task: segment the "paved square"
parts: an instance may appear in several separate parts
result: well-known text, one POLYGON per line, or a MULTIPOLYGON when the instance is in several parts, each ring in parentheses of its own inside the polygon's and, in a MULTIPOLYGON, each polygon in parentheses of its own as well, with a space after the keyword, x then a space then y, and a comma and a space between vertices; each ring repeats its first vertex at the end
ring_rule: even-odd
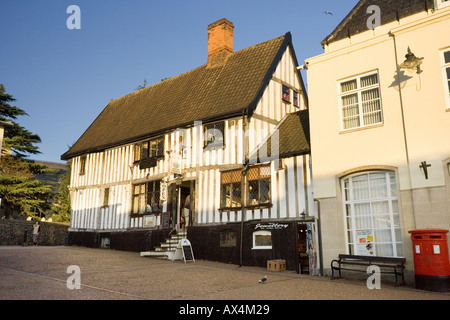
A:
POLYGON ((435 293, 416 290, 410 287, 394 287, 391 279, 382 283, 381 290, 368 290, 364 280, 332 280, 328 277, 319 277, 297 274, 291 271, 269 272, 265 268, 246 267, 201 260, 188 263, 140 257, 139 253, 77 247, 5 247, 0 247, 0 300, 153 300, 241 300, 245 301, 258 300, 444 300, 450 300, 450 294, 435 293), (75 284, 68 278, 75 274, 66 272, 69 266, 78 266, 80 271, 80 289, 69 289, 66 283, 75 284), (264 284, 257 283, 265 274, 269 280, 264 284))

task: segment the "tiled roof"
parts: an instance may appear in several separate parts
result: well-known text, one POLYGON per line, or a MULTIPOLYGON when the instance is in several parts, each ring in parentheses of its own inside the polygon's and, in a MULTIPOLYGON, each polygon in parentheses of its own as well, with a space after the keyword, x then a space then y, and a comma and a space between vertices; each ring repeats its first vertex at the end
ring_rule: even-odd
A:
POLYGON ((381 12, 381 25, 396 21, 408 16, 433 8, 433 0, 361 0, 358 3, 335 29, 335 30, 321 42, 324 47, 327 43, 331 43, 363 32, 368 30, 367 21, 372 14, 372 10, 367 13, 368 6, 375 5, 379 7, 381 12))
POLYGON ((287 45, 291 45, 291 35, 288 33, 283 36, 243 49, 232 54, 223 66, 208 68, 206 64, 190 71, 137 91, 110 102, 90 126, 72 147, 61 158, 66 160, 78 155, 99 151, 109 148, 141 140, 189 125, 193 125, 194 121, 208 122, 242 114, 246 112, 251 115, 256 105, 272 75, 287 45))
MULTIPOLYGON (((264 157, 267 156, 273 160, 277 155, 271 154, 273 144, 278 145, 278 154, 278 158, 286 158, 299 155, 310 154, 311 150, 310 143, 309 118, 309 113, 308 109, 289 114, 283 118, 277 126, 278 133, 277 135, 275 129, 268 138, 255 150, 250 154, 250 159, 255 159, 255 152, 258 152, 258 162, 265 162, 264 157)), ((274 151, 276 151, 277 147, 274 145, 274 151)))

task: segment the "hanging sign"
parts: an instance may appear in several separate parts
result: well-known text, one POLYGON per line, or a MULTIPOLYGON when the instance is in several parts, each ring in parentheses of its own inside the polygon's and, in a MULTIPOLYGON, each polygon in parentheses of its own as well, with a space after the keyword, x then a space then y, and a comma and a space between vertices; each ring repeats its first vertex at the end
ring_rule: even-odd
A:
POLYGON ((181 174, 182 172, 181 167, 182 169, 182 159, 181 157, 177 155, 171 154, 170 159, 171 164, 170 167, 170 172, 174 174, 181 174))
POLYGON ((161 181, 160 186, 160 201, 162 202, 167 201, 167 198, 168 186, 167 182, 161 181))

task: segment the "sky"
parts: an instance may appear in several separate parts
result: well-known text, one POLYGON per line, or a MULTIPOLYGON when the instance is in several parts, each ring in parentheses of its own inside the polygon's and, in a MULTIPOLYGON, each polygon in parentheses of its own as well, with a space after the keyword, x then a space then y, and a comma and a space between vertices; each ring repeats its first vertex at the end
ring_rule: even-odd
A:
MULTIPOLYGON (((291 32, 296 55, 300 65, 305 60, 323 53, 321 42, 345 17, 359 0, 323 0, 319 1, 293 0, 108 0, 0 0, 0 83, 4 84, 6 91, 17 100, 12 104, 24 110, 28 115, 17 118, 20 125, 41 137, 42 141, 38 146, 41 154, 31 155, 29 159, 63 163, 60 158, 78 139, 112 99, 118 98, 134 91, 146 81, 147 86, 191 70, 206 63, 207 57, 207 26, 223 17, 234 23, 234 51, 239 50, 291 32), (71 4, 80 8, 80 29, 69 29, 66 23, 73 24, 74 11, 66 11, 71 4), (323 13, 328 10, 332 15, 323 13)), ((306 84, 307 73, 301 72, 306 84)), ((158 121, 156 116, 148 121, 158 121)))

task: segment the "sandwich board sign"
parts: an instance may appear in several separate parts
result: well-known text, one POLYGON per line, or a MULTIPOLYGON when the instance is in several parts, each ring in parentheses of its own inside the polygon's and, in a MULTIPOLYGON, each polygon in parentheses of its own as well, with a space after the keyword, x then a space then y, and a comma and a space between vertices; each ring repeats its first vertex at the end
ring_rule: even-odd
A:
POLYGON ((180 260, 183 258, 185 263, 190 261, 195 262, 191 244, 189 240, 187 239, 181 239, 178 244, 175 252, 173 256, 172 257, 172 261, 176 260, 180 260))

